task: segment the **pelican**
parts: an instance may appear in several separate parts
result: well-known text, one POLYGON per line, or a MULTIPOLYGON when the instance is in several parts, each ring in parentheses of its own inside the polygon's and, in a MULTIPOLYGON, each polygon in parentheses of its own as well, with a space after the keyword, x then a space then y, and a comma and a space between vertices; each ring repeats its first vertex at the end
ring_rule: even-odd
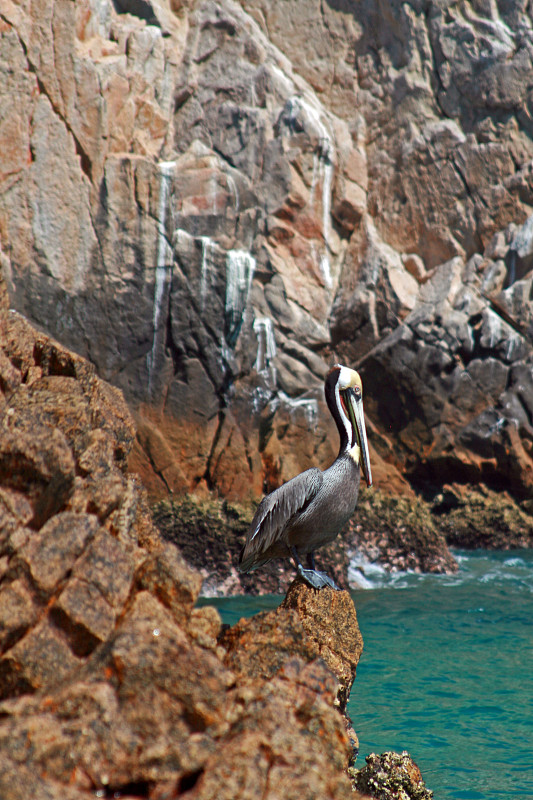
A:
POLYGON ((362 382, 358 372, 337 364, 331 368, 325 379, 325 399, 339 431, 340 445, 338 456, 330 467, 323 471, 316 467, 306 470, 263 498, 253 518, 239 560, 239 571, 248 572, 275 558, 292 557, 299 575, 310 585, 317 589, 328 587, 339 589, 327 574, 316 569, 313 551, 333 540, 353 513, 357 504, 361 469, 369 487, 372 483, 362 399, 362 382), (304 568, 300 559, 306 555, 308 568, 304 568))

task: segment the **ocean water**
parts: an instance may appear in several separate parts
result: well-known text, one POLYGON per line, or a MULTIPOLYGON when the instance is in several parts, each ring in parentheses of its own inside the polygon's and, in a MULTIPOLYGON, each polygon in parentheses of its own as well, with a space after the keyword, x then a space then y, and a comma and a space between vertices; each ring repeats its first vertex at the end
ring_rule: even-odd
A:
MULTIPOLYGON (((360 751, 356 766, 363 766, 367 753, 407 750, 421 769, 426 785, 435 792, 435 800, 522 800, 533 797, 533 550, 499 553, 478 551, 474 553, 455 552, 461 569, 453 576, 403 574, 389 575, 364 563, 354 564, 354 569, 363 570, 365 589, 352 592, 365 645, 350 698, 349 711, 360 740, 360 751)), ((238 619, 278 606, 279 596, 208 599, 218 607, 225 622, 233 625, 238 619)))

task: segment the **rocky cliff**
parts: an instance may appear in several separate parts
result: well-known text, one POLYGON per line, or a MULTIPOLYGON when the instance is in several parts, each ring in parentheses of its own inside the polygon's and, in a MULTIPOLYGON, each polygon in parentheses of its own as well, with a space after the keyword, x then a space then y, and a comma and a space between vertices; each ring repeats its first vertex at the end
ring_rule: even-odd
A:
POLYGON ((441 491, 445 484, 483 482, 523 498, 533 487, 532 225, 533 25, 524 0, 504 2, 314 2, 211 1, 51 0, 38 6, 4 0, 0 14, 0 248, 13 306, 96 365, 99 373, 124 391, 138 422, 138 443, 133 463, 154 495, 207 488, 232 499, 254 498, 312 463, 326 464, 335 454, 335 436, 322 399, 321 379, 333 358, 345 360, 362 371, 377 484, 394 491, 441 491))
POLYGON ((222 624, 215 608, 195 606, 203 578, 186 564, 176 546, 162 541, 148 514, 143 488, 124 471, 135 430, 121 392, 100 381, 91 365, 31 327, 19 314, 8 311, 6 295, 0 282, 0 795, 3 800, 87 800, 96 797, 224 799, 353 797, 347 767, 353 762, 356 737, 342 714, 362 648, 354 605, 347 592, 317 592, 297 582, 281 608, 249 623, 246 631, 256 645, 253 653, 242 624, 218 640, 222 624))

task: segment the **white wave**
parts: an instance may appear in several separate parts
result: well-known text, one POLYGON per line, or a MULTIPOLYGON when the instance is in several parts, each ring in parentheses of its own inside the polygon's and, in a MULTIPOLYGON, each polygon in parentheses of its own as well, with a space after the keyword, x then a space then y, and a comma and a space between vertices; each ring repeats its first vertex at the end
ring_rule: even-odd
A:
POLYGON ((437 583, 444 586, 455 587, 471 584, 499 585, 509 587, 515 583, 533 592, 533 550, 526 550, 511 554, 502 552, 477 550, 479 551, 454 551, 453 554, 459 566, 457 573, 423 573, 411 571, 401 571, 389 572, 379 563, 368 559, 360 553, 355 553, 351 558, 348 570, 348 581, 353 588, 374 589, 390 588, 394 589, 413 588, 422 583, 437 583))
POLYGON ((399 589, 404 579, 410 573, 403 571, 390 572, 381 564, 370 560, 360 553, 357 552, 351 557, 347 573, 349 585, 353 584, 355 588, 372 589, 395 585, 399 589))

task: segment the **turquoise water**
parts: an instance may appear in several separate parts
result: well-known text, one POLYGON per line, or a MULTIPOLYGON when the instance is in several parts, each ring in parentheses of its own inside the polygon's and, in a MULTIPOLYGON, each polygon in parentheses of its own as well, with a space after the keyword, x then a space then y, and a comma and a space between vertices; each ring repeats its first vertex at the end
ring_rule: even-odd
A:
MULTIPOLYGON (((501 553, 457 553, 461 571, 453 576, 386 575, 379 571, 367 572, 367 589, 352 593, 365 646, 351 694, 349 712, 361 742, 357 766, 364 766, 364 756, 371 752, 408 750, 421 769, 426 785, 435 792, 435 800, 484 800, 533 798, 533 550, 501 553)), ((239 618, 278 606, 280 598, 271 596, 210 599, 220 610, 224 621, 233 625, 239 618)))

